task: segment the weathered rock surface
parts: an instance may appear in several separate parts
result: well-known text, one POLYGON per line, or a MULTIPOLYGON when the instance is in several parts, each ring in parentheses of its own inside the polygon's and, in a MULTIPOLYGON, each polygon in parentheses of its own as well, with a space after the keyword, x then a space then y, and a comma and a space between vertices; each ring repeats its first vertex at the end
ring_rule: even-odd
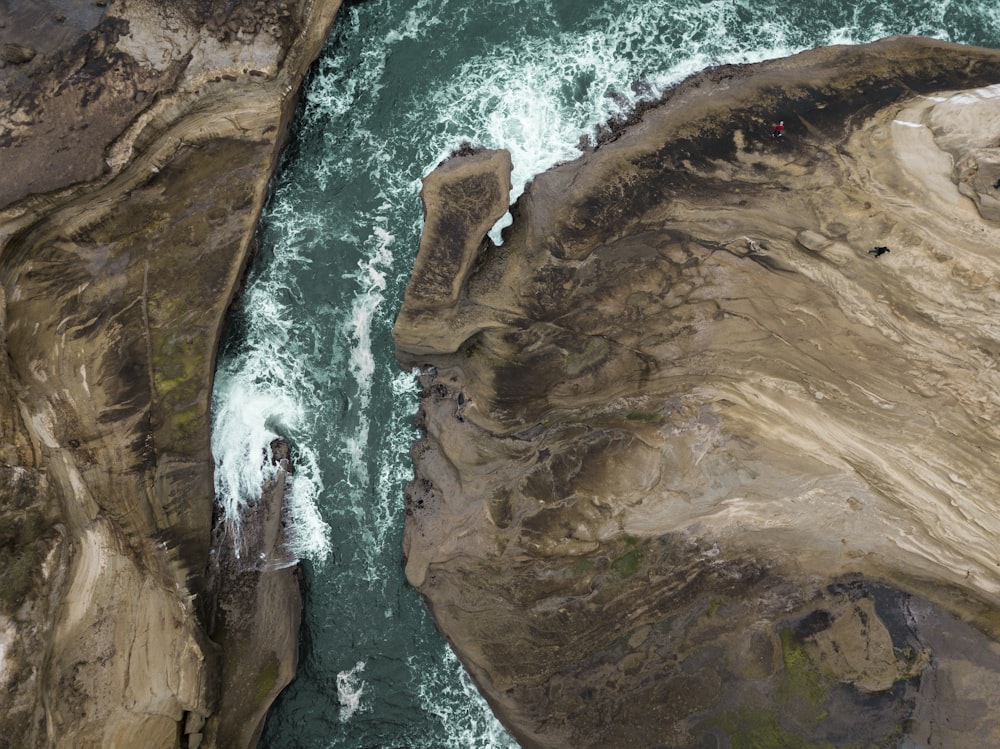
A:
POLYGON ((412 449, 417 476, 406 492, 406 572, 501 719, 526 747, 751 747, 906 746, 962 748, 1000 745, 1000 589, 998 456, 1000 249, 995 163, 1000 136, 1000 52, 902 37, 862 47, 828 48, 758 65, 717 68, 692 77, 584 157, 540 175, 513 209, 514 221, 499 248, 485 240, 483 229, 500 214, 510 164, 502 153, 451 160, 425 184, 426 229, 394 335, 401 364, 422 369, 421 439, 412 449), (785 120, 786 137, 773 140, 770 123, 785 120))
POLYGON ((298 85, 324 41, 340 0, 161 2, 70 3, 57 15, 45 4, 11 4, 0 35, 6 65, 0 71, 0 342, 0 679, 5 697, 0 715, 0 747, 233 747, 253 745, 268 705, 294 671, 299 596, 294 570, 282 566, 277 518, 281 478, 261 506, 261 536, 252 568, 219 548, 209 577, 213 495, 209 441, 209 404, 217 345, 227 309, 237 293, 269 181, 297 102, 298 85))
POLYGON ((290 467, 289 446, 277 439, 272 445, 272 459, 278 467, 275 477, 266 483, 259 505, 243 519, 244 542, 236 549, 221 537, 227 530, 226 524, 216 524, 214 551, 210 575, 217 577, 213 631, 218 633, 218 644, 226 655, 221 667, 217 719, 209 721, 206 730, 206 746, 256 746, 269 707, 295 674, 302 601, 298 580, 297 560, 287 555, 282 519, 285 484, 290 467))

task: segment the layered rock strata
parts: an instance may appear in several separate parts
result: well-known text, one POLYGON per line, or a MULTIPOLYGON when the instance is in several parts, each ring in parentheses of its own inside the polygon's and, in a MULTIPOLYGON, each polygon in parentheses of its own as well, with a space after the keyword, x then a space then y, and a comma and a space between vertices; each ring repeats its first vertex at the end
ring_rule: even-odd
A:
POLYGON ((1000 52, 899 37, 868 46, 828 48, 758 65, 712 68, 683 82, 660 103, 603 134, 601 146, 538 177, 512 209, 514 221, 497 248, 483 234, 505 212, 510 157, 495 151, 450 160, 424 182, 425 226, 416 264, 393 334, 401 364, 421 369, 423 438, 412 447, 416 478, 406 491, 406 572, 496 712, 525 747, 746 747, 913 746, 967 748, 1000 744, 1000 572, 998 331, 996 317, 1000 295, 1000 52), (772 138, 772 122, 785 122, 785 136, 772 138))
POLYGON ((296 106, 298 86, 323 43, 340 0, 172 3, 116 0, 73 4, 57 14, 41 3, 13 7, 0 30, 0 287, 3 355, 0 359, 0 674, 5 697, 0 722, 0 747, 234 747, 254 745, 265 710, 294 670, 299 603, 297 580, 280 553, 281 472, 261 510, 260 528, 269 531, 240 562, 226 546, 210 553, 213 519, 212 462, 209 445, 209 407, 216 352, 226 312, 238 291, 267 187, 296 106))

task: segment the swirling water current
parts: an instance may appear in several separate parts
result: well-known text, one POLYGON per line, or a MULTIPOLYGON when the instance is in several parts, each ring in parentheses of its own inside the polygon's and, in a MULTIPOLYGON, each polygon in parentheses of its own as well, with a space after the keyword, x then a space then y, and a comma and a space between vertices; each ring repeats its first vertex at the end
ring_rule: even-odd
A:
POLYGON ((463 141, 513 152, 513 201, 533 175, 574 156, 598 124, 707 65, 763 60, 826 44, 863 42, 894 34, 915 34, 1000 48, 1000 5, 994 0, 754 0, 347 0, 303 92, 297 123, 261 225, 261 249, 220 357, 214 395, 213 438, 218 499, 230 516, 257 497, 263 476, 261 454, 276 435, 290 440, 296 467, 288 510, 294 551, 305 564, 306 595, 299 675, 276 703, 260 745, 277 749, 498 749, 518 746, 497 723, 430 620, 417 593, 405 584, 401 551, 402 489, 412 472, 407 453, 415 434, 416 386, 395 364, 390 332, 418 245, 422 214, 418 193, 421 177, 463 141))

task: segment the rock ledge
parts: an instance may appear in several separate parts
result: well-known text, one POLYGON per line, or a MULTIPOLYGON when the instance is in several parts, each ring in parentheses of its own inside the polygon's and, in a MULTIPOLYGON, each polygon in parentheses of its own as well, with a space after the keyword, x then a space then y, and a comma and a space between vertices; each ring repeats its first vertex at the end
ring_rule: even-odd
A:
POLYGON ((427 435, 412 448, 416 476, 406 493, 406 572, 498 715, 525 747, 668 747, 913 745, 967 748, 1000 744, 1000 699, 990 687, 1000 672, 1000 561, 996 553, 1000 484, 993 461, 999 446, 996 307, 1000 299, 995 159, 1000 121, 1000 52, 898 37, 868 46, 826 48, 758 65, 717 67, 692 77, 592 152, 539 176, 512 210, 514 221, 499 248, 485 240, 483 226, 501 209, 473 185, 502 183, 508 164, 501 153, 450 163, 427 179, 425 234, 395 332, 399 362, 424 373, 419 422, 427 435), (782 118, 786 136, 773 140, 770 125, 782 118), (481 248, 468 272, 469 248, 481 248))

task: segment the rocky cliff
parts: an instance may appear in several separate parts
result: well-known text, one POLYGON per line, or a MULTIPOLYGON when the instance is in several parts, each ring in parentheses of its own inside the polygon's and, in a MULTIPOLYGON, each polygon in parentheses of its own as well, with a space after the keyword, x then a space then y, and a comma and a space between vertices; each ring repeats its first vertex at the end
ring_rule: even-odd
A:
POLYGON ((1000 557, 998 553, 1000 354, 1000 52, 903 37, 863 47, 821 49, 761 65, 712 68, 682 83, 655 106, 607 129, 597 148, 536 178, 512 210, 515 219, 498 248, 483 235, 506 210, 511 159, 502 151, 450 159, 424 182, 425 229, 394 336, 401 364, 422 369, 421 438, 412 449, 417 476, 406 492, 406 573, 500 717, 525 747, 787 747, 871 746, 978 747, 1000 744, 1000 557))
POLYGON ((265 710, 294 671, 300 598, 293 570, 246 563, 280 551, 281 470, 261 505, 256 552, 237 561, 224 540, 212 548, 213 496, 209 442, 209 406, 216 351, 226 312, 238 290, 267 188, 296 105, 299 84, 323 43, 340 0, 164 2, 115 0, 106 2, 3 4, 0 44, 0 339, 0 675, 4 695, 0 721, 0 747, 235 747, 255 744, 265 710))

